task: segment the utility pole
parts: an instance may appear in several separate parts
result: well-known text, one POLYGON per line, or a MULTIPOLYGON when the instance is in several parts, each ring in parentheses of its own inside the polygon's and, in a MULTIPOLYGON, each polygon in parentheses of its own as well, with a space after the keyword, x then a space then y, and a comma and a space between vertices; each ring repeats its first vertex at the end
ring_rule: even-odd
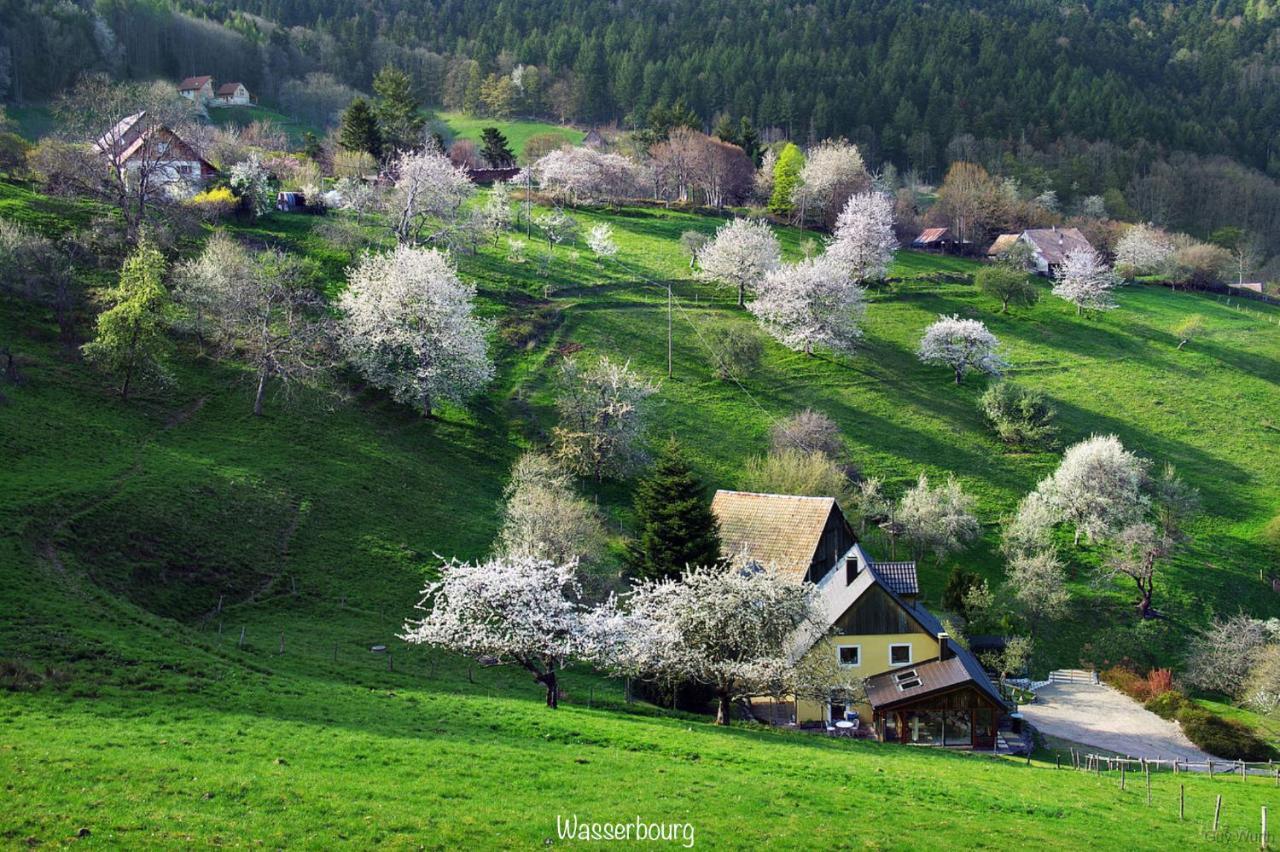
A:
POLYGON ((667 290, 668 288, 668 377, 671 378, 673 373, 673 323, 672 319, 673 301, 672 283, 668 281, 667 290))
POLYGON ((531 172, 528 166, 524 169, 525 179, 525 189, 526 191, 525 198, 526 237, 531 240, 531 172))

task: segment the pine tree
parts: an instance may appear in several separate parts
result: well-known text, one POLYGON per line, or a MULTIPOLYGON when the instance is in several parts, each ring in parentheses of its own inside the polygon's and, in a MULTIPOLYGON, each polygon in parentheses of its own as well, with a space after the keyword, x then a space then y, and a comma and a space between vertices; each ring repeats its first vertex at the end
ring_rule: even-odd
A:
POLYGON ((167 363, 171 345, 166 333, 170 318, 171 299, 162 282, 166 262, 160 252, 144 239, 123 264, 118 284, 109 294, 112 306, 98 316, 95 338, 81 348, 86 360, 106 372, 120 376, 120 396, 126 401, 135 382, 148 379, 158 384, 168 383, 167 363))
POLYGON ((504 134, 496 127, 487 127, 482 129, 482 155, 491 167, 501 169, 513 166, 516 158, 514 153, 509 146, 508 141, 504 134))
POLYGON ((664 447, 651 472, 637 486, 634 504, 639 530, 629 547, 628 560, 630 573, 642 580, 676 576, 688 566, 707 566, 721 559, 718 522, 711 511, 704 484, 691 468, 678 443, 673 438, 664 447))
POLYGON ((355 98, 342 114, 339 132, 339 142, 342 147, 350 151, 365 151, 376 158, 380 158, 382 151, 382 137, 373 108, 365 98, 355 98))
POLYGON ((425 120, 420 113, 420 105, 413 91, 412 82, 406 73, 394 67, 386 66, 373 79, 373 87, 376 97, 374 112, 381 130, 383 143, 392 149, 405 150, 417 147, 421 143, 425 120))
POLYGON ((799 182, 800 173, 804 165, 804 155, 794 143, 788 143, 779 155, 774 170, 774 189, 768 205, 769 212, 779 215, 789 214, 794 208, 794 194, 799 182))

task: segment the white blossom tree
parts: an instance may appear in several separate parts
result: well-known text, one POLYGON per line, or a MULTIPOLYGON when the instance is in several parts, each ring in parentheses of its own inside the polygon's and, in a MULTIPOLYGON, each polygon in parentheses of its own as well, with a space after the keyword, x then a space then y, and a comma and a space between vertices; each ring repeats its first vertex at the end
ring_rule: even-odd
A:
POLYGON ((619 154, 599 152, 586 146, 560 148, 545 155, 532 165, 531 170, 539 185, 559 202, 571 204, 594 201, 612 202, 625 196, 634 189, 638 181, 637 167, 632 161, 619 154))
POLYGON ((1115 263, 1117 268, 1130 275, 1152 274, 1165 271, 1171 263, 1175 249, 1173 242, 1165 231, 1150 225, 1138 224, 1128 228, 1116 243, 1115 252, 1115 263))
POLYGON ((747 307, 760 322, 765 331, 790 349, 812 355, 815 346, 825 347, 835 352, 846 353, 853 351, 862 334, 860 324, 866 308, 865 290, 849 278, 843 266, 825 255, 790 264, 778 267, 767 273, 757 288, 759 296, 747 307))
POLYGON ((811 216, 828 223, 852 192, 867 188, 871 181, 859 148, 843 139, 824 141, 807 152, 806 159, 799 176, 800 182, 795 195, 802 221, 811 216))
POLYGON ((441 251, 401 245, 388 254, 367 254, 349 273, 349 286, 338 302, 342 316, 340 342, 348 358, 372 385, 387 389, 396 401, 411 405, 429 417, 436 402, 442 399, 461 403, 487 385, 495 370, 487 352, 486 336, 491 325, 474 315, 475 286, 460 281, 450 258, 441 251))
POLYGON ((558 707, 558 673, 574 658, 588 653, 585 610, 581 602, 581 590, 573 563, 562 564, 530 556, 500 557, 473 563, 452 560, 441 568, 441 580, 427 584, 417 608, 427 614, 421 619, 407 620, 399 637, 408 643, 434 646, 471 656, 489 656, 504 664, 516 664, 527 670, 546 690, 546 707, 558 707))
POLYGON ((562 209, 558 207, 545 213, 538 214, 535 219, 550 249, 559 244, 571 242, 577 237, 579 230, 577 221, 562 209))
POLYGON ((836 221, 833 241, 826 252, 844 265, 851 277, 860 282, 880 279, 885 276, 897 245, 893 232, 893 199, 886 194, 873 191, 855 194, 849 198, 836 221))
POLYGON ((510 228, 513 221, 510 187, 507 181, 499 181, 494 184, 484 205, 481 212, 481 218, 484 230, 492 240, 495 247, 497 246, 502 232, 510 228))
POLYGON ((596 256, 598 265, 605 260, 612 258, 617 255, 619 250, 614 237, 612 227, 607 223, 597 223, 588 232, 586 240, 587 245, 596 256))
POLYGON ((510 480, 505 490, 502 523, 496 547, 498 555, 509 557, 529 556, 562 564, 575 560, 592 561, 603 547, 605 535, 599 514, 594 505, 574 492, 572 477, 547 455, 530 452, 521 455, 513 466, 510 480))
POLYGON ((1086 248, 1077 248, 1067 252, 1062 263, 1055 272, 1055 282, 1052 293, 1076 306, 1078 315, 1088 311, 1101 311, 1116 307, 1113 290, 1120 283, 1118 277, 1097 251, 1086 248))
POLYGON ((798 583, 770 569, 751 563, 725 566, 692 566, 677 579, 652 580, 637 586, 628 599, 629 634, 636 638, 627 657, 630 668, 652 678, 674 682, 691 681, 711 686, 717 697, 717 724, 727 725, 731 723, 733 701, 767 693, 796 666, 793 659, 797 638, 812 634, 820 614, 814 585, 798 583))
POLYGON ((915 486, 905 492, 896 511, 896 520, 902 527, 902 535, 911 542, 917 559, 930 550, 940 560, 961 549, 976 538, 980 530, 974 510, 974 498, 965 492, 953 476, 949 476, 945 483, 935 488, 930 486, 927 476, 921 473, 915 486))
POLYGON ((1210 627, 1192 640, 1187 660, 1186 678, 1191 685, 1202 689, 1224 693, 1233 697, 1240 696, 1246 685, 1250 673, 1270 642, 1274 641, 1265 622, 1241 613, 1230 617, 1215 619, 1210 627))
POLYGON ((560 377, 560 391, 556 401, 561 420, 553 431, 555 457, 570 472, 600 480, 606 477, 623 477, 630 473, 644 457, 639 443, 644 429, 644 401, 658 389, 631 368, 629 362, 617 363, 606 356, 589 366, 577 357, 563 361, 560 377))
POLYGON ((396 156, 388 166, 395 179, 394 188, 384 199, 399 244, 414 245, 446 239, 457 221, 464 203, 473 195, 475 188, 465 170, 454 165, 448 157, 432 144, 420 150, 404 152, 396 156))
POLYGON ((1091 540, 1107 537, 1123 528, 1141 521, 1150 504, 1149 496, 1143 491, 1150 463, 1126 449, 1115 435, 1095 436, 1068 447, 1057 470, 1037 486, 1038 494, 1053 510, 1057 519, 1073 525, 1077 545, 1082 535, 1091 540))
POLYGON ((1008 521, 1002 534, 1001 550, 1010 561, 1020 556, 1028 556, 1051 547, 1053 529, 1060 520, 1060 514, 1048 496, 1037 490, 1029 493, 1021 501, 1013 517, 1008 521))
POLYGON ((1060 618, 1066 614, 1071 597, 1065 585, 1066 579, 1064 565, 1054 549, 1046 549, 1034 553, 1020 554, 1011 559, 1009 564, 1007 585, 1015 606, 1026 618, 1033 636, 1044 621, 1049 621, 1060 618))
POLYGON ((998 375, 1007 367, 1007 363, 999 353, 1000 341, 980 320, 962 319, 957 315, 943 316, 926 328, 918 349, 918 357, 925 363, 945 365, 953 369, 956 384, 960 384, 967 373, 974 370, 991 375, 998 375))
POLYGON ((275 197, 271 189, 271 175, 255 153, 250 155, 247 159, 236 164, 231 168, 228 182, 230 187, 255 216, 261 216, 273 210, 275 197))
POLYGON ((274 249, 254 256, 229 237, 215 233, 200 255, 178 267, 175 277, 175 300, 187 311, 186 321, 202 340, 210 342, 223 354, 237 356, 254 367, 256 381, 253 414, 262 416, 267 386, 274 378, 287 390, 293 385, 319 379, 331 366, 331 328, 324 302, 309 271, 297 257, 274 249))
POLYGON ((781 266, 781 247, 770 226, 762 220, 734 219, 718 228, 714 237, 697 251, 697 262, 700 278, 713 281, 724 287, 736 288, 740 307, 744 306, 747 291, 757 288, 767 275, 781 266))

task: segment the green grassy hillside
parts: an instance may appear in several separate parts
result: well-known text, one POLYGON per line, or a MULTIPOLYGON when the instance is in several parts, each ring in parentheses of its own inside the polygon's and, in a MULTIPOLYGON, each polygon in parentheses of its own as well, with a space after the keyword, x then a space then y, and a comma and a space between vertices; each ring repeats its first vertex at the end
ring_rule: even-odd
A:
POLYGON ((531 136, 543 134, 553 134, 561 137, 567 142, 575 145, 580 143, 585 136, 585 132, 577 129, 545 122, 518 119, 504 120, 471 116, 455 112, 440 112, 434 117, 447 126, 455 138, 469 139, 478 143, 484 127, 497 127, 507 138, 514 153, 519 157, 523 152, 525 143, 531 136))
MULTIPOLYGON (((928 272, 972 270, 967 262, 903 253, 895 266, 900 282, 872 297, 864 352, 850 359, 807 358, 768 344, 762 368, 740 388, 714 379, 708 353, 725 327, 750 321, 727 293, 692 283, 675 242, 684 229, 714 230, 720 220, 658 209, 609 212, 622 253, 600 269, 582 245, 557 247, 549 276, 539 275, 535 243, 525 264, 507 263, 505 244, 458 258, 463 275, 478 282, 483 310, 498 320, 499 378, 473 408, 426 421, 368 391, 269 398, 266 418, 250 416, 252 388, 244 369, 182 351, 175 389, 122 403, 58 341, 50 316, 26 302, 0 298, 0 344, 17 352, 25 383, 0 387, 0 682, 20 691, 0 691, 0 768, 9 804, 0 831, 5 843, 66 840, 84 826, 99 843, 320 845, 341 838, 359 845, 537 844, 554 835, 557 811, 595 820, 692 820, 704 845, 911 848, 994 845, 1015 833, 1033 843, 1162 848, 1196 838, 1210 816, 1214 792, 1226 792, 1225 826, 1250 829, 1271 786, 1187 780, 1188 822, 1176 821, 1177 783, 1157 777, 1152 808, 1135 788, 1052 768, 759 731, 716 731, 704 720, 622 703, 619 685, 578 669, 566 675, 566 707, 546 712, 527 677, 405 647, 394 638, 436 556, 481 556, 496 532, 498 501, 510 461, 552 425, 550 378, 561 346, 626 358, 654 378, 666 376, 666 281, 675 282, 675 370, 656 399, 651 436, 679 435, 710 482, 733 487, 748 456, 765 450, 770 421, 810 404, 839 420, 861 470, 903 486, 920 471, 954 471, 978 497, 988 536, 958 561, 997 579, 1003 569, 993 550, 996 520, 1056 462, 1054 453, 1008 454, 985 432, 975 411, 980 381, 956 388, 944 370, 921 367, 911 354, 922 327, 940 312, 981 316, 1007 342, 1018 379, 1045 388, 1060 408, 1065 440, 1110 430, 1148 456, 1171 460, 1206 496, 1195 545, 1158 588, 1157 604, 1181 627, 1242 606, 1258 616, 1280 612, 1258 572, 1272 565, 1253 537, 1280 501, 1275 399, 1280 372, 1280 327, 1202 296, 1132 287, 1104 320, 1082 321, 1055 299, 1004 317, 968 284, 933 282, 928 272), (1210 334, 1180 352, 1168 329, 1188 311, 1205 314, 1210 334)), ((1087 551, 1072 566, 1076 613, 1046 646, 1043 664, 1072 663, 1097 630, 1132 620, 1129 590, 1091 587, 1087 551)), ((315 217, 274 215, 238 231, 316 257, 338 291, 345 258, 312 235, 315 217)), ((51 231, 71 226, 88 212, 0 183, 0 214, 51 231)), ((629 518, 626 486, 594 489, 619 531, 629 518)), ((924 565, 925 596, 937 598, 947 566, 924 565)), ((784 246, 798 255, 803 234, 783 231, 784 246)), ((577 212, 584 226, 607 214, 577 212)))

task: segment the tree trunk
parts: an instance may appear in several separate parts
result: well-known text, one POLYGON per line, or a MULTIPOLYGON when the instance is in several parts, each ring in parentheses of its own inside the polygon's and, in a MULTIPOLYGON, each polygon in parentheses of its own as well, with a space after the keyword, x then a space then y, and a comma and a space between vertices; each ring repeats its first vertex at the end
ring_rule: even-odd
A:
POLYGON ((958 385, 962 384, 963 370, 958 367, 955 371, 955 383, 958 385))
POLYGON ((727 690, 720 690, 717 694, 718 698, 717 705, 717 712, 715 724, 727 726, 731 724, 732 716, 731 700, 727 690))
POLYGON ((265 369, 259 371, 259 379, 255 396, 253 408, 253 415, 259 417, 263 415, 265 390, 267 379, 267 371, 265 369))
POLYGON ((738 289, 738 307, 745 307, 745 284, 739 284, 738 289))
POLYGON ((546 706, 550 709, 558 709, 558 689, 557 678, 554 668, 549 670, 535 677, 535 681, 543 684, 546 689, 546 706))

